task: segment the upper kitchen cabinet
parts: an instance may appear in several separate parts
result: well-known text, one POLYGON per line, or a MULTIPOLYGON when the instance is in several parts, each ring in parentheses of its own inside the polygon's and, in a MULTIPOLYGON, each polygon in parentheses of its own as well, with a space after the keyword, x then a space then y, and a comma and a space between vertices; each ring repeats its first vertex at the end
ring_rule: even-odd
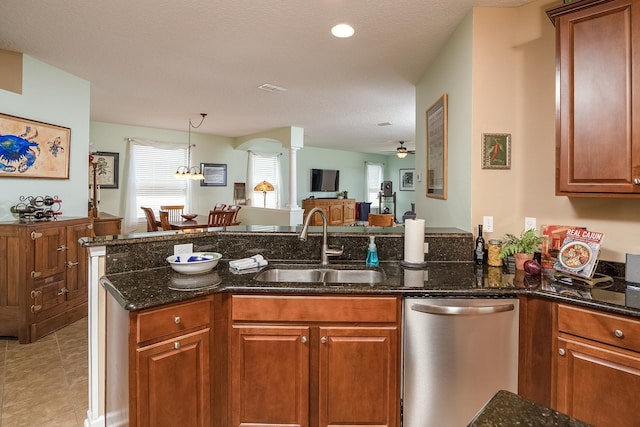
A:
POLYGON ((599 197, 640 197, 640 114, 640 33, 640 3, 632 0, 581 0, 546 11, 556 28, 556 195, 599 197))

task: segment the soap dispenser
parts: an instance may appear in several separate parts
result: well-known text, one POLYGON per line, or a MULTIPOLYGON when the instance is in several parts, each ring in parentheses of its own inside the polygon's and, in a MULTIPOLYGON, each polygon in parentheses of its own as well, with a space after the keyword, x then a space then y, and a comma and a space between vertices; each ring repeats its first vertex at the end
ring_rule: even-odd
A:
POLYGON ((366 260, 366 265, 369 266, 378 266, 379 264, 378 256, 377 251, 377 247, 375 241, 375 236, 371 236, 369 237, 370 241, 368 247, 367 255, 366 260))

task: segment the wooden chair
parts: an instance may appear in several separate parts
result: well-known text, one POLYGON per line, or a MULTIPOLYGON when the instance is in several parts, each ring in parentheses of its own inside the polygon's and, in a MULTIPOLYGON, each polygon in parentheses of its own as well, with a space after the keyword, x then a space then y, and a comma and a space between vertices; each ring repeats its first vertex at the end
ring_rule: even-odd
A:
POLYGON ((160 210, 168 211, 169 215, 169 219, 173 221, 178 221, 182 220, 181 215, 183 214, 184 206, 185 205, 161 205, 160 210))
POLYGON ((237 221, 237 217, 238 213, 241 208, 241 206, 237 205, 230 205, 225 208, 226 211, 230 211, 234 213, 230 223, 230 225, 237 225, 241 223, 237 221))
POLYGON ((222 227, 226 226, 231 225, 231 221, 235 213, 234 211, 224 210, 210 210, 208 217, 208 227, 222 227))
POLYGON ((146 217, 147 223, 147 231, 149 232, 154 231, 158 231, 158 226, 156 220, 155 215, 152 209, 147 207, 142 207, 141 205, 141 208, 144 212, 146 217))
POLYGON ((390 227, 394 225, 394 214, 371 214, 371 212, 368 216, 368 225, 373 226, 381 226, 390 227))
POLYGON ((213 210, 219 211, 222 210, 226 210, 224 209, 228 206, 226 204, 222 203, 216 203, 214 206, 213 210))
POLYGON ((171 230, 172 228, 170 224, 169 215, 169 211, 164 210, 160 210, 159 212, 160 222, 162 229, 163 230, 171 230))

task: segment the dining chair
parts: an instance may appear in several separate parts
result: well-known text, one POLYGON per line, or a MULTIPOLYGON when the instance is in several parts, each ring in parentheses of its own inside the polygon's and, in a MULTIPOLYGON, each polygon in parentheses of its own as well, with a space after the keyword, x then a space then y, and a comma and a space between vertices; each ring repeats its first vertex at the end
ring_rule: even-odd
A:
POLYGON ((169 215, 169 211, 165 210, 161 210, 159 211, 160 223, 163 230, 171 230, 172 228, 170 224, 169 215))
POLYGON ((231 225, 231 220, 235 212, 226 210, 210 210, 208 217, 208 227, 219 227, 231 225))
POLYGON ((237 221, 237 217, 238 213, 241 208, 241 206, 237 205, 230 205, 225 208, 225 210, 233 212, 233 215, 230 221, 230 225, 238 225, 241 223, 237 221))
POLYGON ((382 226, 389 227, 394 225, 394 214, 371 214, 371 212, 368 216, 368 226, 382 226))
POLYGON ((214 206, 213 210, 219 211, 222 210, 226 210, 224 209, 228 206, 226 204, 222 203, 216 203, 214 206))
POLYGON ((183 218, 181 218, 182 213, 183 215, 184 205, 161 205, 160 210, 168 211, 169 215, 169 219, 172 221, 179 221, 183 218))
POLYGON ((146 217, 147 223, 147 231, 149 232, 154 231, 158 231, 158 228, 154 212, 151 208, 141 206, 141 208, 144 212, 146 217))

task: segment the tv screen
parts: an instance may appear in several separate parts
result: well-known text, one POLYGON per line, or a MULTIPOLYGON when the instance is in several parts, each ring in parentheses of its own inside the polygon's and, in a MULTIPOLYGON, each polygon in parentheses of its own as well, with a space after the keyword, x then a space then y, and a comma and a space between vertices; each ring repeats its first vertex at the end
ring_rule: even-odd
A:
POLYGON ((339 176, 340 172, 339 170, 317 169, 311 169, 311 192, 337 192, 339 188, 339 176))

